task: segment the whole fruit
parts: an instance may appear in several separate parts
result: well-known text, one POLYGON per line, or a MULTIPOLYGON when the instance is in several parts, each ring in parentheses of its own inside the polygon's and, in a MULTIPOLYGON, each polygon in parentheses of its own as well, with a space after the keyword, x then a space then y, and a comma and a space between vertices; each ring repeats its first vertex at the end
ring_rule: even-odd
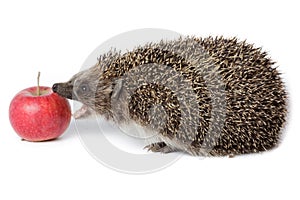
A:
POLYGON ((51 87, 40 86, 27 88, 21 91, 12 99, 9 109, 9 118, 12 126, 18 135, 22 138, 28 141, 42 141, 54 139, 62 135, 69 125, 71 117, 71 111, 69 103, 65 98, 61 97, 52 91, 51 87))

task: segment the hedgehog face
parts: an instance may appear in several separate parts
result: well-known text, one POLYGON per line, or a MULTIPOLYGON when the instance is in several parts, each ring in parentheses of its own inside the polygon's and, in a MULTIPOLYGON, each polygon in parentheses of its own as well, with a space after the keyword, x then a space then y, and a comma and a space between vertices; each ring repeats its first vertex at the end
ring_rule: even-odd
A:
POLYGON ((73 99, 81 102, 86 105, 90 105, 91 103, 90 101, 94 98, 95 94, 95 91, 92 86, 91 82, 88 82, 90 81, 84 79, 80 79, 80 77, 78 77, 78 78, 74 80, 73 89, 73 99))
POLYGON ((94 67, 78 73, 71 78, 68 82, 62 83, 58 83, 54 84, 52 88, 54 92, 64 97, 69 99, 78 101, 91 108, 98 111, 105 110, 109 106, 110 102, 110 98, 112 91, 112 86, 111 82, 101 79, 101 73, 99 73, 99 66, 94 66, 94 67))

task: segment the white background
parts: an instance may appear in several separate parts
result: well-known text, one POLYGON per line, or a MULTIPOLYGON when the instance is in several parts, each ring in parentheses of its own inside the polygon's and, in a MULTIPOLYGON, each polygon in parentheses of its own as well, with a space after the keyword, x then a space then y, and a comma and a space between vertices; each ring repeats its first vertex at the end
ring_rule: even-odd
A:
POLYGON ((180 1, 108 1, 104 2, 96 1, 16 1, 0 1, 0 64, 1 68, 0 141, 0 199, 104 199, 108 198, 121 199, 218 199, 299 199, 300 161, 299 150, 300 136, 298 127, 299 121, 299 97, 298 87, 300 82, 299 73, 299 7, 296 1, 263 1, 259 0, 243 1, 180 1), (187 35, 207 36, 214 35, 236 36, 262 47, 277 63, 285 81, 290 95, 290 110, 289 121, 282 144, 275 150, 264 154, 241 156, 233 158, 208 158, 202 159, 188 156, 184 156, 173 165, 159 172, 143 175, 130 175, 117 172, 106 167, 94 160, 82 145, 72 122, 68 130, 59 140, 41 143, 22 142, 12 129, 8 119, 9 104, 14 95, 22 89, 35 85, 37 71, 42 71, 41 84, 50 86, 55 82, 66 81, 79 70, 86 57, 100 44, 115 35, 135 29, 148 27, 169 29, 187 35))

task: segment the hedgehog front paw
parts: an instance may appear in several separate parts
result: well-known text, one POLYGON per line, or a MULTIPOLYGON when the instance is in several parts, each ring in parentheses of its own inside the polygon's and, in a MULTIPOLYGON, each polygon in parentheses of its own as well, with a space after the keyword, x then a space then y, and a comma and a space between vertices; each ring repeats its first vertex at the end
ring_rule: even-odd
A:
POLYGON ((79 119, 86 118, 92 115, 92 112, 88 106, 84 105, 78 110, 74 112, 76 113, 73 113, 73 117, 76 119, 79 119))
POLYGON ((174 152, 175 150, 169 146, 167 145, 165 145, 167 144, 163 142, 159 142, 157 143, 153 143, 148 145, 143 148, 146 149, 149 151, 156 152, 167 153, 174 152))

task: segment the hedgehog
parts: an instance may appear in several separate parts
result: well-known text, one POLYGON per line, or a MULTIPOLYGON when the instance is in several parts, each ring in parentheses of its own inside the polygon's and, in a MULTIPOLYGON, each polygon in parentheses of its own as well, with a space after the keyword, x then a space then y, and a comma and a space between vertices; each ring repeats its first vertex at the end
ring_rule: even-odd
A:
POLYGON ((140 127, 151 142, 144 147, 150 151, 165 153, 180 151, 196 156, 232 156, 266 151, 278 146, 286 119, 287 111, 287 93, 279 71, 272 61, 262 49, 236 38, 210 37, 203 38, 186 36, 171 40, 163 40, 155 43, 151 42, 133 49, 124 53, 113 49, 99 57, 95 65, 74 75, 68 82, 56 83, 52 86, 53 91, 63 97, 81 102, 83 106, 81 110, 76 112, 78 117, 92 111, 121 127, 127 127, 133 124, 140 127))

